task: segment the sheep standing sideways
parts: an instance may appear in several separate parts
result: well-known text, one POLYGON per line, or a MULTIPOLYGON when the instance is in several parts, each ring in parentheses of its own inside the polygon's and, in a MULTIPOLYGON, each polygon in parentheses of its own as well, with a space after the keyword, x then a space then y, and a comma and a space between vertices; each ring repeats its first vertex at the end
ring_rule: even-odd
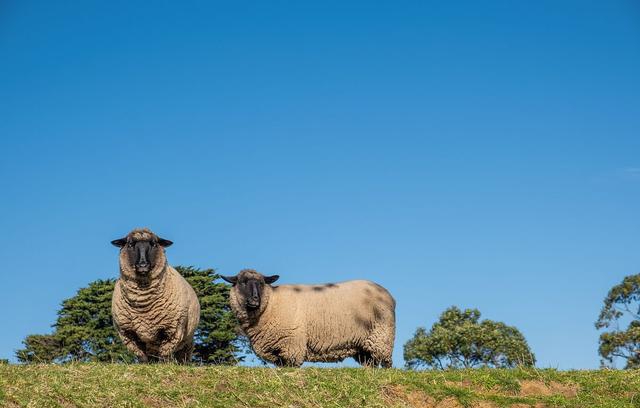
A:
POLYGON ((193 350, 193 337, 200 318, 200 306, 195 292, 186 280, 172 267, 167 262, 164 249, 173 243, 161 238, 146 228, 132 230, 126 237, 111 242, 121 249, 119 257, 120 277, 116 282, 112 300, 112 314, 115 327, 124 344, 132 352, 143 362, 176 360, 182 364, 190 361, 193 350))
POLYGON ((386 289, 370 281, 360 280, 321 285, 292 285, 270 286, 278 279, 277 275, 265 276, 253 270, 244 269, 237 276, 221 276, 233 285, 230 294, 230 304, 255 353, 261 358, 280 366, 299 366, 304 362, 336 362, 352 356, 360 365, 390 367, 392 363, 392 352, 395 334, 395 301, 386 289))

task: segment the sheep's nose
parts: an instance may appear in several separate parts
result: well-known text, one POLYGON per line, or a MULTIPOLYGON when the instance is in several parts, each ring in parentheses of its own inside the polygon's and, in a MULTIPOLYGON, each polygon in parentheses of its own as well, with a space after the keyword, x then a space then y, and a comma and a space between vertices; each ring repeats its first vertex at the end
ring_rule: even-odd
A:
POLYGON ((138 254, 138 258, 136 264, 138 266, 148 266, 149 262, 148 261, 146 255, 144 251, 140 251, 138 254))

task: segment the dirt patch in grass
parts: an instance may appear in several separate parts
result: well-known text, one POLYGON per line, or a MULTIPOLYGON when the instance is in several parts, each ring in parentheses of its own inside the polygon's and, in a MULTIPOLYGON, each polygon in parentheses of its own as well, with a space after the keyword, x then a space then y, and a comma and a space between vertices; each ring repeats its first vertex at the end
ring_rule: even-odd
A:
POLYGON ((400 402, 407 406, 414 408, 434 408, 437 406, 434 398, 421 391, 415 390, 408 390, 404 385, 389 385, 382 388, 382 398, 385 403, 390 406, 396 406, 400 402))
MULTIPOLYGON (((479 395, 492 396, 499 396, 503 397, 508 396, 537 397, 562 396, 569 398, 576 398, 579 387, 573 384, 565 384, 553 381, 547 383, 537 380, 523 380, 519 382, 520 390, 516 392, 511 392, 499 389, 495 387, 489 389, 483 388, 481 385, 475 384, 467 380, 458 382, 450 381, 445 381, 445 384, 450 387, 467 389, 479 395)), ((520 408, 529 407, 529 405, 521 404, 521 407, 515 405, 514 408, 520 408)))
POLYGON ((183 397, 179 402, 173 401, 157 396, 146 396, 141 398, 140 402, 141 401, 145 407, 150 408, 166 408, 185 407, 193 405, 196 401, 191 398, 187 397, 183 397))
POLYGON ((453 387, 462 387, 474 390, 481 390, 481 387, 477 386, 474 386, 473 382, 467 379, 463 379, 465 380, 457 381, 445 380, 444 383, 445 385, 453 387))
POLYGON ((480 401, 472 404, 472 408, 496 408, 498 407, 495 403, 486 401, 480 401))
POLYGON ((183 372, 178 375, 168 375, 161 379, 161 385, 168 387, 175 387, 176 385, 197 386, 201 384, 202 379, 202 375, 196 372, 183 372))
POLYGON ((230 392, 232 389, 232 387, 225 381, 221 381, 217 383, 214 388, 214 391, 220 393, 230 392))
POLYGON ((463 408, 463 407, 458 400, 452 397, 448 397, 441 401, 436 405, 435 404, 435 408, 463 408))
POLYGON ((141 400, 142 404, 143 403, 145 407, 152 408, 165 408, 174 406, 171 401, 168 401, 158 397, 152 396, 148 396, 141 398, 141 400))
POLYGON ((578 388, 576 385, 559 383, 554 381, 547 383, 540 381, 528 380, 520 381, 520 390, 519 395, 524 396, 551 396, 560 395, 569 398, 573 398, 577 396, 578 388))
MULTIPOLYGON (((422 391, 418 390, 410 390, 406 387, 402 385, 387 385, 382 390, 382 398, 386 405, 391 406, 405 406, 413 408, 463 408, 463 406, 455 397, 448 397, 440 401, 436 401, 436 399, 422 391)), ((494 405, 474 405, 473 408, 494 408, 494 405)))

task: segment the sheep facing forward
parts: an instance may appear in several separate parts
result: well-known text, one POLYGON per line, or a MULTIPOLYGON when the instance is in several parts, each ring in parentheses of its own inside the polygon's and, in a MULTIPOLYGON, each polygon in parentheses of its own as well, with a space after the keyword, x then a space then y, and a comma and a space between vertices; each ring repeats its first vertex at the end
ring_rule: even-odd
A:
POLYGON ((386 289, 370 281, 358 280, 320 285, 291 285, 271 286, 280 276, 265 276, 253 270, 245 269, 235 276, 221 276, 225 280, 233 285, 230 294, 230 304, 255 353, 261 358, 277 365, 299 367, 304 362, 336 362, 352 357, 363 366, 374 366, 391 367, 393 346, 395 334, 395 301, 386 289))
POLYGON ((189 284, 167 261, 164 249, 173 243, 159 237, 147 228, 132 230, 126 237, 112 241, 113 245, 121 248, 119 258, 120 276, 115 285, 112 301, 112 312, 114 325, 125 346, 143 362, 176 360, 181 363, 189 362, 193 351, 193 336, 200 319, 200 305, 195 292, 189 284))

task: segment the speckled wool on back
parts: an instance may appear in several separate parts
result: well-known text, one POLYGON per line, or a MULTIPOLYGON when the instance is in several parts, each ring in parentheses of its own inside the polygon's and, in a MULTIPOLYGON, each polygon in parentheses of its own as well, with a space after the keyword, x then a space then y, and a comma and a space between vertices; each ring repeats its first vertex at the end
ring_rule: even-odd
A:
MULTIPOLYGON (((150 271, 148 279, 141 281, 120 254, 120 279, 116 282, 112 302, 112 311, 114 324, 124 344, 143 362, 151 360, 176 360, 183 363, 190 361, 193 348, 193 336, 200 319, 200 306, 195 292, 186 280, 172 267, 168 264, 163 249, 154 269, 150 271)), ((129 237, 134 240, 147 240, 154 234, 146 228, 130 232, 129 237)))
MULTIPOLYGON (((264 286, 260 309, 254 312, 247 309, 241 293, 235 286, 231 291, 230 300, 232 309, 238 318, 256 354, 263 359, 278 365, 299 366, 305 361, 316 362, 336 362, 352 356, 363 365, 390 367, 395 333, 395 301, 386 289, 365 279, 324 285, 300 285, 264 286)), ((258 273, 248 269, 240 273, 258 273)))

